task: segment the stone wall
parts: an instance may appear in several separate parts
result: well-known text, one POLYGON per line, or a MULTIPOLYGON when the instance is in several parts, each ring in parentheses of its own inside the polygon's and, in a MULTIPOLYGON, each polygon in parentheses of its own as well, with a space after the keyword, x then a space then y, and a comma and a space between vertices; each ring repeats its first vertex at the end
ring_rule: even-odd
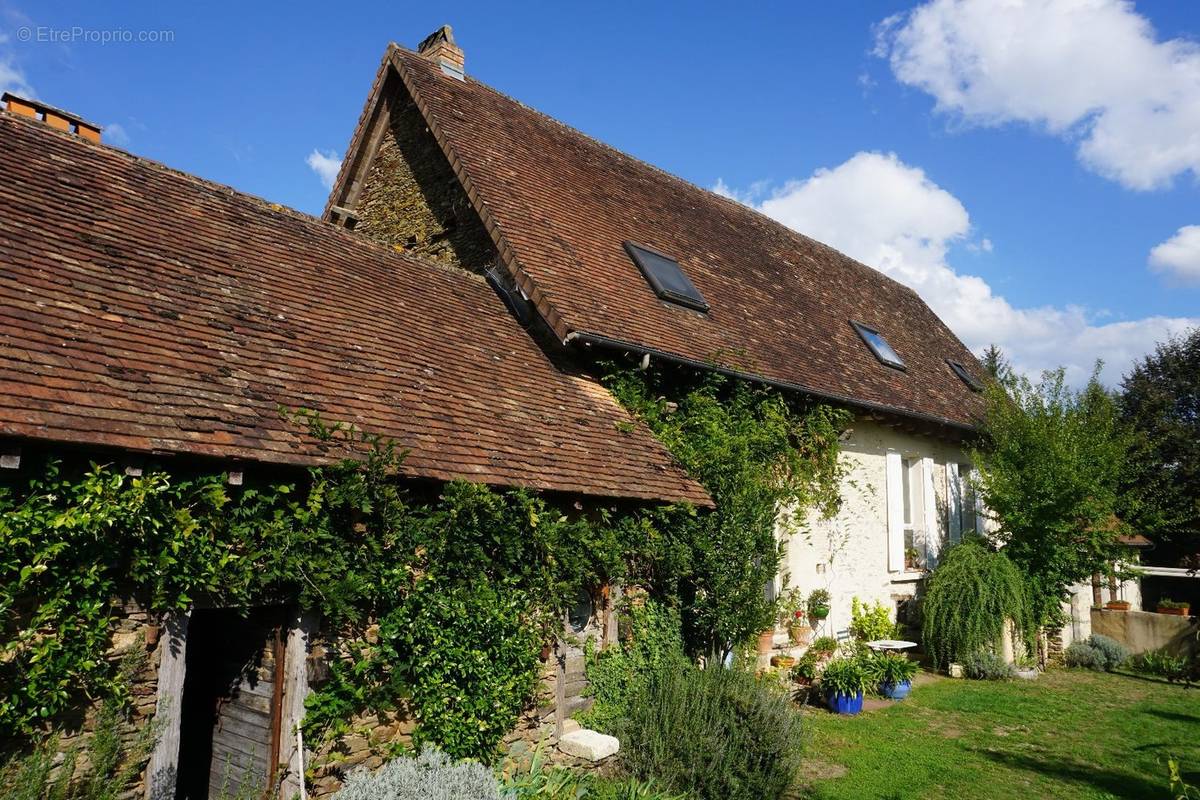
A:
POLYGON ((403 252, 481 272, 496 261, 497 255, 492 241, 415 104, 402 87, 392 99, 391 127, 382 140, 364 179, 362 192, 355 204, 356 231, 403 252))
MULTIPOLYGON (((127 745, 131 745, 153 720, 156 705, 159 626, 157 618, 145 611, 132 599, 114 600, 114 610, 117 621, 105 656, 115 665, 127 656, 135 654, 144 657, 144 663, 129 687, 132 706, 130 721, 121 724, 121 738, 127 745)), ((98 702, 81 708, 76 714, 54 720, 48 727, 59 735, 58 750, 55 759, 60 766, 66 759, 68 753, 75 753, 74 776, 80 777, 88 773, 90 767, 87 750, 95 731, 100 706, 98 702)), ((144 796, 144 774, 120 795, 123 800, 144 796)))

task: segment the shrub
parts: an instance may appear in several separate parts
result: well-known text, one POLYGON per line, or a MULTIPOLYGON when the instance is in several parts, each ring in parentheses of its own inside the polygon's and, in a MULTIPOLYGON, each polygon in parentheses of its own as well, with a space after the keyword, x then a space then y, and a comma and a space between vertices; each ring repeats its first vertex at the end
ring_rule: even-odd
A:
POLYGON ((656 778, 675 791, 690 793, 703 800, 770 800, 780 797, 791 785, 800 764, 801 716, 781 687, 746 672, 713 667, 703 670, 691 667, 664 673, 650 682, 642 696, 633 704, 620 732, 626 765, 632 775, 641 779, 656 778))
POLYGON ((890 613, 886 606, 879 602, 869 605, 855 596, 852 600, 852 619, 849 630, 856 640, 863 642, 891 639, 897 635, 897 626, 892 622, 890 613))
POLYGON ((1076 641, 1067 647, 1065 654, 1065 662, 1067 666, 1072 667, 1104 671, 1106 667, 1106 658, 1104 652, 1086 641, 1076 641))
POLYGON ((1173 655, 1164 649, 1139 654, 1133 661, 1133 668, 1137 671, 1147 674, 1162 677, 1173 683, 1178 682, 1190 683, 1192 667, 1186 657, 1173 655))
POLYGON ((689 663, 684 653, 680 618, 675 610, 652 600, 648 600, 643 606, 629 606, 630 636, 619 644, 597 652, 588 641, 586 653, 586 672, 594 705, 580 717, 582 722, 589 727, 608 732, 626 714, 631 699, 637 696, 647 682, 664 672, 685 668, 689 663))
POLYGON ((988 651, 978 651, 965 657, 962 662, 966 677, 979 680, 1010 680, 1016 677, 1015 667, 1003 660, 1000 656, 988 651))
POLYGON ((1125 664, 1130 659, 1130 651, 1120 643, 1109 637, 1099 634, 1092 634, 1088 640, 1088 644, 1102 654, 1104 662, 1102 668, 1107 671, 1111 671, 1125 664))
POLYGON ((923 607, 922 633, 926 652, 932 657, 935 668, 949 662, 964 662, 969 654, 990 650, 1003 636, 1005 619, 1012 619, 1027 641, 1032 638, 1031 621, 1026 588, 1018 569, 1003 553, 992 551, 978 538, 970 537, 946 550, 941 561, 928 579, 923 607))
POLYGON ((585 797, 591 800, 685 800, 684 796, 665 793, 653 781, 641 781, 629 778, 614 778, 582 773, 560 767, 548 767, 540 746, 528 760, 507 762, 502 772, 500 797, 504 800, 578 800, 585 797))
POLYGON ((499 800, 500 796, 496 780, 487 768, 475 762, 455 762, 436 748, 425 748, 416 758, 404 757, 393 760, 372 774, 362 771, 351 774, 344 787, 333 796, 334 800, 499 800))

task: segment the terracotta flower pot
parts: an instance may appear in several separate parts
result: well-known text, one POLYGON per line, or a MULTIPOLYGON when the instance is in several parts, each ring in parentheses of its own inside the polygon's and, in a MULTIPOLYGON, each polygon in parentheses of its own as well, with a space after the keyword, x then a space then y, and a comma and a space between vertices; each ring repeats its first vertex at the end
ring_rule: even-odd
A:
POLYGON ((1131 606, 1130 601, 1117 600, 1110 601, 1105 604, 1105 608, 1108 610, 1121 611, 1129 611, 1131 606))
POLYGON ((771 665, 777 668, 789 670, 796 665, 796 658, 788 655, 776 655, 771 658, 771 665))
POLYGON ((1186 606, 1180 607, 1170 607, 1158 606, 1156 610, 1159 614, 1173 615, 1178 616, 1189 616, 1190 607, 1186 606))
POLYGON ((773 648, 774 630, 770 629, 760 632, 758 639, 758 654, 763 655, 770 653, 773 648))
POLYGON ((790 642, 794 645, 801 646, 809 644, 812 636, 812 628, 807 625, 793 625, 788 628, 790 642))

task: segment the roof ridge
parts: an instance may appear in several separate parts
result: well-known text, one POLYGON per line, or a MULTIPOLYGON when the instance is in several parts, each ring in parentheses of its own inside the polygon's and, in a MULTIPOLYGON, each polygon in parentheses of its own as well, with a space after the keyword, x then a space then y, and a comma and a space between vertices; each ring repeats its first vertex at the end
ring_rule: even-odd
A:
MULTIPOLYGON (((560 128, 624 159, 654 172, 668 179, 705 194, 733 207, 741 213, 763 220, 786 235, 797 237, 838 253, 859 268, 869 270, 906 291, 920 297, 916 290, 880 270, 853 257, 822 241, 794 229, 756 209, 737 200, 713 191, 654 164, 624 151, 552 116, 468 74, 464 76, 467 82, 472 83, 560 128)), ((388 47, 423 60, 420 54, 393 41, 388 47)))
POLYGON ((67 132, 52 128, 36 120, 0 109, 0 118, 14 120, 27 125, 37 134, 44 133, 58 137, 63 141, 87 147, 100 148, 130 163, 150 168, 169 176, 184 179, 196 185, 223 193, 235 199, 246 202, 262 212, 279 214, 323 232, 329 232, 342 237, 351 244, 375 251, 390 258, 397 258, 436 268, 446 273, 465 276, 475 280, 486 282, 484 277, 474 272, 406 252, 401 252, 321 218, 233 187, 168 165, 163 162, 141 156, 115 146, 90 142, 67 132))

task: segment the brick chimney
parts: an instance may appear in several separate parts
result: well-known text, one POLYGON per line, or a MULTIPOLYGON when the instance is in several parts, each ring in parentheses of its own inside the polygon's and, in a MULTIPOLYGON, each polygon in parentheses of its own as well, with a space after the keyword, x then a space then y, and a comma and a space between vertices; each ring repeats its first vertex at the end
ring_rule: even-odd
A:
POLYGON ((427 59, 441 66, 443 73, 460 80, 464 80, 464 73, 465 55, 463 50, 454 42, 451 26, 444 25, 424 39, 418 46, 418 53, 427 59))
POLYGON ((54 128, 73 133, 86 140, 97 143, 101 141, 101 128, 75 115, 36 101, 27 99, 5 92, 0 98, 8 112, 41 120, 54 128))

